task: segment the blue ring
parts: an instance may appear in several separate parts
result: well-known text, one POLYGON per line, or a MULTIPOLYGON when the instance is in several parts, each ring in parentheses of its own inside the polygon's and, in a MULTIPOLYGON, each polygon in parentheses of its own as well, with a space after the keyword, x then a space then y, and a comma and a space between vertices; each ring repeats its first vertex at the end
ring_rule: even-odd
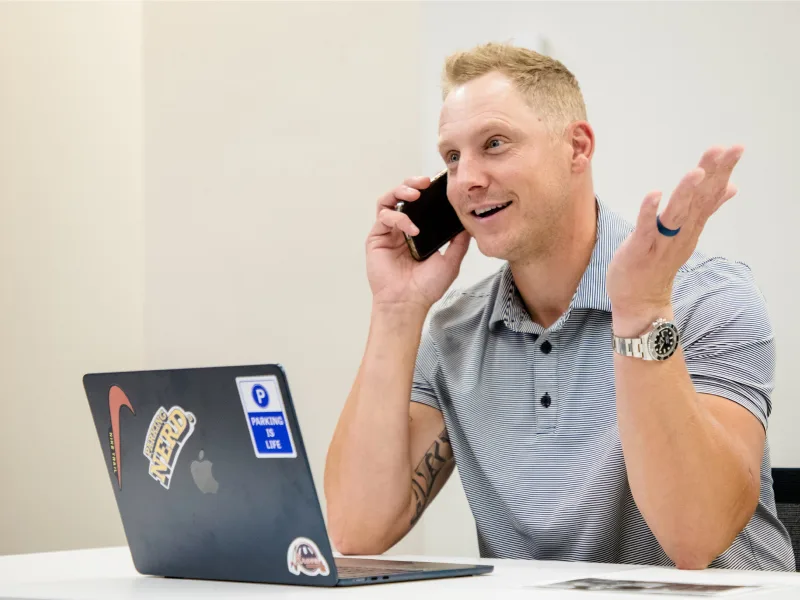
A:
POLYGON ((660 215, 657 215, 657 223, 658 231, 663 235, 669 237, 673 237, 678 234, 681 228, 673 229, 668 228, 664 226, 660 219, 660 215))

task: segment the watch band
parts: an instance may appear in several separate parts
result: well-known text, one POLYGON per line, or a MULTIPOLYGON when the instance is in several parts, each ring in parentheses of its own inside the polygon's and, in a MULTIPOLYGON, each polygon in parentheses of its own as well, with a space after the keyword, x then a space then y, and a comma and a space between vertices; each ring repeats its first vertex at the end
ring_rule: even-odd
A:
POLYGON ((612 330, 612 346, 617 353, 624 356, 637 358, 649 361, 661 361, 666 360, 672 356, 678 348, 680 343, 680 334, 674 322, 659 317, 643 335, 637 338, 624 338, 614 335, 612 330))
POLYGON ((644 338, 624 338, 613 336, 613 342, 612 344, 615 351, 624 356, 646 359, 645 347, 644 338))

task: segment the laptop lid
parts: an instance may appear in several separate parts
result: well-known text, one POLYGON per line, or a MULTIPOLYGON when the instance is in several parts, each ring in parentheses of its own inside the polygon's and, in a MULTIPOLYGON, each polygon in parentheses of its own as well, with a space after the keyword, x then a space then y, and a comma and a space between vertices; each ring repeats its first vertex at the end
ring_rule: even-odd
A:
POLYGON ((83 381, 134 564, 140 573, 172 577, 327 586, 335 586, 338 575, 285 374, 278 364, 87 374, 83 381))

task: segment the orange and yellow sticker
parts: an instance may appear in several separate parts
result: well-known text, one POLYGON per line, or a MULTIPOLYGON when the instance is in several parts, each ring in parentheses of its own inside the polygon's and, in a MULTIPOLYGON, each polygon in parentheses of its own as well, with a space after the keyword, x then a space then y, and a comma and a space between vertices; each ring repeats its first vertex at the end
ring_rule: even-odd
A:
POLYGON ((150 461, 149 470, 150 475, 166 489, 169 489, 176 464, 181 450, 188 439, 192 434, 196 425, 196 419, 193 413, 186 411, 179 406, 174 406, 168 410, 161 406, 154 416, 149 427, 144 449, 144 455, 150 461))

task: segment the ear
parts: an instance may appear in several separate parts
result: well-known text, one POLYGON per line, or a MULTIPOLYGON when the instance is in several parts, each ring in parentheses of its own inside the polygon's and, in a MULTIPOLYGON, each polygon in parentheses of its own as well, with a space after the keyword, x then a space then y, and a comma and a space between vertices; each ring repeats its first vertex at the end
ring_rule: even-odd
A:
POLYGON ((585 121, 577 121, 570 124, 567 130, 572 150, 572 171, 578 173, 582 173, 587 170, 594 152, 595 142, 595 136, 591 125, 585 121))

